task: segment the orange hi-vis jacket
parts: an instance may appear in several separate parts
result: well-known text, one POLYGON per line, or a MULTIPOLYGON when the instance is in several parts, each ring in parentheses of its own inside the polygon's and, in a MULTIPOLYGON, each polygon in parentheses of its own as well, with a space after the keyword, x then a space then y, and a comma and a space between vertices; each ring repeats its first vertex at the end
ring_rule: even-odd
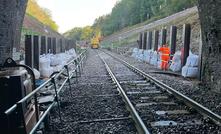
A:
POLYGON ((160 47, 158 50, 158 52, 161 52, 161 61, 164 62, 168 62, 170 59, 170 49, 168 47, 162 46, 164 47, 160 47))

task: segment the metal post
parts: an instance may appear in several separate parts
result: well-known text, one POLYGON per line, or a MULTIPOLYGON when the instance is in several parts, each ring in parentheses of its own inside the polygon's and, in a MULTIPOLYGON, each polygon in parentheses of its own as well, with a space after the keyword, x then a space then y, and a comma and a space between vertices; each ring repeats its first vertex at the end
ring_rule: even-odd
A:
POLYGON ((81 78, 81 67, 80 60, 80 56, 78 59, 77 57, 78 63, 79 75, 81 78))
POLYGON ((78 78, 77 65, 77 59, 73 62, 75 62, 75 68, 76 66, 75 70, 76 78, 76 83, 78 83, 78 78))
POLYGON ((39 51, 39 36, 34 36, 33 40, 34 50, 34 67, 35 69, 39 70, 39 54, 40 56, 39 51))
POLYGON ((67 72, 68 80, 69 86, 69 90, 72 97, 71 89, 71 85, 70 76, 69 72, 68 65, 66 65, 64 66, 67 72))
POLYGON ((51 37, 48 37, 47 40, 47 52, 50 53, 52 52, 52 44, 51 37))
POLYGON ((162 29, 161 32, 161 46, 166 44, 167 34, 167 30, 166 29, 162 29))
POLYGON ((33 66, 33 48, 32 35, 25 35, 25 64, 30 67, 32 68, 33 66))
POLYGON ((55 99, 56 103, 57 102, 59 112, 60 124, 62 122, 61 113, 60 103, 59 100, 57 90, 56 81, 55 83, 55 78, 50 79, 53 81, 50 81, 54 84, 55 96, 56 94, 55 99))
POLYGON ((47 53, 47 49, 46 38, 45 36, 41 36, 41 45, 40 47, 41 49, 40 48, 41 52, 40 54, 42 55, 47 53))
POLYGON ((149 31, 148 33, 147 44, 147 48, 148 50, 152 48, 152 31, 149 31))
POLYGON ((57 46, 56 42, 56 38, 52 38, 52 53, 55 54, 56 54, 57 46))
POLYGON ((147 32, 145 32, 143 33, 142 44, 142 49, 145 50, 147 49, 147 45, 146 47, 147 43, 147 32))
POLYGON ((154 33, 154 51, 157 51, 158 50, 158 46, 159 36, 159 31, 155 30, 154 33))
POLYGON ((171 55, 174 55, 176 51, 176 46, 177 32, 177 27, 175 26, 171 26, 170 31, 170 49, 171 55))
POLYGON ((183 38, 184 48, 184 52, 183 57, 182 66, 185 66, 188 55, 189 57, 190 44, 191 30, 191 25, 189 24, 184 24, 183 27, 183 38))
POLYGON ((199 51, 199 57, 198 70, 198 80, 200 80, 201 82, 202 78, 202 33, 200 29, 200 38, 199 51))
POLYGON ((23 107, 23 103, 19 103, 17 104, 18 106, 18 116, 17 116, 20 121, 21 121, 22 127, 22 129, 21 127, 19 133, 23 134, 27 134, 26 129, 26 124, 24 114, 23 107))
POLYGON ((60 52, 63 52, 62 45, 62 39, 59 40, 60 44, 60 52))
POLYGON ((142 49, 142 38, 143 34, 141 33, 140 32, 139 39, 139 49, 142 49))

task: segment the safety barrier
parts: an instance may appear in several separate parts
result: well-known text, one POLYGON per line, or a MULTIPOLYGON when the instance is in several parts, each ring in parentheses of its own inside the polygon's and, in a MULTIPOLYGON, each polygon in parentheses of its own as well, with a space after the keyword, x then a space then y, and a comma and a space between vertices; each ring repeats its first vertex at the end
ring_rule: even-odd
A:
POLYGON ((24 67, 29 73, 32 77, 33 86, 32 86, 34 90, 7 110, 4 112, 6 119, 7 127, 6 129, 8 133, 11 133, 13 127, 13 123, 11 119, 15 117, 14 114, 16 114, 16 119, 20 121, 21 122, 21 126, 17 133, 22 134, 27 134, 27 133, 31 134, 35 133, 40 124, 42 123, 45 118, 49 113, 53 107, 53 106, 57 105, 59 114, 60 122, 61 121, 60 101, 58 96, 61 91, 67 82, 68 82, 69 89, 71 92, 71 83, 70 79, 72 78, 76 78, 76 83, 79 76, 81 76, 82 68, 84 67, 82 67, 87 56, 87 50, 83 50, 83 52, 74 59, 65 65, 61 71, 53 73, 49 79, 37 88, 35 88, 35 79, 33 71, 27 66, 23 65, 19 65, 15 63, 12 59, 7 59, 4 67, 8 68, 15 67, 24 67), (46 109, 40 113, 38 111, 38 98, 37 94, 43 89, 47 86, 48 86, 51 85, 54 89, 55 95, 53 95, 53 101, 48 105, 46 109), (27 132, 26 124, 25 119, 23 108, 28 100, 33 99, 34 97, 34 104, 36 112, 35 111, 36 117, 36 124, 31 128, 29 132, 27 132), (65 78, 63 82, 58 84, 56 81, 58 81, 59 77, 63 77, 65 78), (74 66, 74 68, 70 69, 70 66, 74 66))

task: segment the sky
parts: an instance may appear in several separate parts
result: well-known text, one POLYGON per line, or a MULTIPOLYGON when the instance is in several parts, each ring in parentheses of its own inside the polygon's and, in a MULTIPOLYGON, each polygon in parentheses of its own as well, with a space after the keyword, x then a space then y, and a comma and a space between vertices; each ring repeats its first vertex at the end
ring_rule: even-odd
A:
POLYGON ((42 7, 46 8, 50 10, 52 15, 52 19, 58 24, 60 33, 63 33, 75 27, 82 27, 93 24, 94 20, 100 16, 110 13, 112 9, 118 0, 37 0, 38 4, 42 7))

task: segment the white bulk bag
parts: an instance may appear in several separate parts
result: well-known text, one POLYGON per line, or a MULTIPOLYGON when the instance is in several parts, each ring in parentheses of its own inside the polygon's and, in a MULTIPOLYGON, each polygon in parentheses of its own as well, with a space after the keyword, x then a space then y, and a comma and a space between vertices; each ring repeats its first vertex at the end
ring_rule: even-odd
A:
POLYGON ((141 60, 143 59, 143 50, 141 49, 139 49, 137 54, 136 59, 141 60))
POLYGON ((52 66, 56 66, 61 64, 62 62, 62 58, 60 56, 56 55, 54 56, 52 56, 51 59, 50 65, 52 66))
POLYGON ((181 52, 179 51, 177 51, 174 55, 172 59, 172 62, 170 66, 170 70, 172 70, 174 72, 179 72, 181 69, 181 52))
POLYGON ((157 51, 154 51, 152 57, 150 61, 150 65, 151 64, 155 66, 159 65, 158 64, 158 57, 159 59, 157 51))
POLYGON ((37 69, 33 68, 34 76, 35 74, 35 79, 39 79, 40 77, 40 73, 37 69))
POLYGON ((138 48, 134 48, 133 50, 132 57, 136 58, 138 53, 138 48))
POLYGON ((187 77, 191 77, 192 78, 197 77, 198 69, 198 67, 192 67, 184 66, 182 69, 182 76, 187 77))
POLYGON ((50 59, 46 58, 47 57, 42 57, 41 59, 40 57, 39 64, 39 68, 41 69, 50 67, 50 59))
POLYGON ((186 66, 197 67, 198 65, 199 56, 198 55, 190 54, 187 59, 186 66))
POLYGON ((170 64, 170 69, 174 72, 179 72, 181 69, 181 60, 178 61, 174 62, 172 62, 171 66, 170 64))
POLYGON ((46 77, 46 78, 50 77, 50 76, 53 72, 53 68, 51 67, 47 68, 40 69, 40 73, 42 77, 46 77))
POLYGON ((172 59, 173 62, 177 62, 176 61, 180 62, 181 60, 181 52, 179 51, 177 51, 174 55, 172 59))
POLYGON ((147 62, 150 63, 152 57, 154 52, 153 50, 148 50, 147 62))

